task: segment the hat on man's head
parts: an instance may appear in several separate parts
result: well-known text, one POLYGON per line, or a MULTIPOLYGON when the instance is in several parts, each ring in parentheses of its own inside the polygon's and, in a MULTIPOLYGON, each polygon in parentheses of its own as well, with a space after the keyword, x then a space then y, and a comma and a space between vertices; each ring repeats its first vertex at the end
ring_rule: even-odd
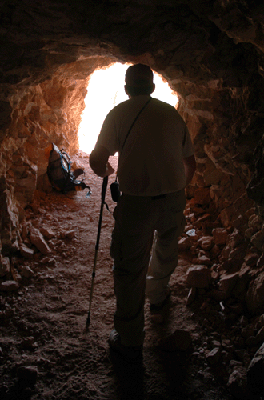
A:
POLYGON ((149 66, 142 64, 136 64, 134 65, 129 67, 126 72, 126 85, 129 87, 152 87, 153 83, 153 79, 154 77, 153 72, 150 68, 149 66))

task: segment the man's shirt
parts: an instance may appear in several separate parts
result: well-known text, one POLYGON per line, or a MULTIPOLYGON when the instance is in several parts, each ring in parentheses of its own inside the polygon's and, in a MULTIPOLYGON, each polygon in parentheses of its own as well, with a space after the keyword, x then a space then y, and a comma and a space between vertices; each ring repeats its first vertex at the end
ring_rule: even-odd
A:
POLYGON ((103 146, 113 155, 118 151, 118 175, 120 190, 126 194, 142 196, 156 196, 162 194, 171 193, 183 189, 186 185, 185 173, 183 159, 193 155, 194 151, 189 132, 185 123, 175 108, 168 104, 157 99, 152 98, 135 122, 126 140, 127 133, 138 114, 150 97, 146 95, 139 95, 121 103, 109 112, 105 119, 95 147, 99 145, 103 146))

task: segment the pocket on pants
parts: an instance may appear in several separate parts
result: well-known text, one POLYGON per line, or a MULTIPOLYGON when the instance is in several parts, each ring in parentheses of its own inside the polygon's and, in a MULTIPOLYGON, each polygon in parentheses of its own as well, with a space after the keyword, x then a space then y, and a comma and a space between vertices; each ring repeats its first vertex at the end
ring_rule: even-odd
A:
POLYGON ((180 230, 180 234, 178 235, 181 235, 184 231, 186 224, 186 218, 184 214, 182 216, 181 226, 180 230))
POLYGON ((120 235, 118 227, 117 218, 117 211, 118 213, 117 206, 116 206, 113 214, 115 221, 115 225, 113 231, 112 230, 110 249, 110 255, 113 259, 117 258, 117 250, 119 246, 118 245, 120 235))

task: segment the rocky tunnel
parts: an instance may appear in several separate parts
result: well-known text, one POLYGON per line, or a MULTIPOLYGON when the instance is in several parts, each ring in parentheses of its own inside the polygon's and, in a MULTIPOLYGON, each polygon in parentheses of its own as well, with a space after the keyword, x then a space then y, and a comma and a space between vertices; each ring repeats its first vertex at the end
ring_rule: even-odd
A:
POLYGON ((0 1, 1 36, 0 85, 0 202, 1 213, 0 262, 1 279, 5 280, 7 259, 19 252, 23 241, 21 233, 25 208, 33 201, 36 190, 43 190, 47 165, 44 149, 52 142, 72 154, 78 153, 78 131, 90 74, 98 68, 105 68, 115 62, 128 63, 144 62, 162 76, 179 95, 179 111, 186 122, 195 146, 197 169, 195 177, 187 192, 189 200, 188 212, 197 226, 204 227, 203 235, 211 235, 214 227, 221 227, 226 233, 226 238, 216 249, 218 265, 223 274, 237 273, 247 277, 244 289, 248 296, 250 312, 261 315, 264 311, 264 272, 263 251, 264 247, 263 208, 263 170, 264 62, 264 6, 253 1, 193 1, 167 0, 102 1, 36 0, 33 4, 30 0, 4 1, 0 1))
MULTIPOLYGON (((23 216, 23 208, 31 201, 40 178, 46 172, 45 147, 52 141, 72 154, 78 150, 78 131, 89 76, 95 69, 105 67, 116 61, 147 63, 167 80, 172 88, 179 93, 179 110, 188 125, 194 142, 198 167, 196 178, 191 187, 192 195, 203 197, 200 201, 214 204, 224 226, 234 226, 234 222, 255 204, 247 196, 246 187, 255 173, 253 153, 262 136, 263 85, 262 66, 261 15, 258 9, 241 2, 234 6, 215 2, 212 7, 205 3, 203 12, 194 1, 188 6, 183 2, 164 2, 161 7, 153 1, 137 2, 101 2, 97 4, 80 1, 77 8, 67 1, 45 2, 36 2, 33 7, 28 1, 18 2, 2 2, 1 9, 2 20, 1 101, 1 162, 2 246, 5 254, 16 247, 19 234, 19 222, 23 216)), ((254 185, 260 188, 247 191, 261 203, 260 182, 254 185)))

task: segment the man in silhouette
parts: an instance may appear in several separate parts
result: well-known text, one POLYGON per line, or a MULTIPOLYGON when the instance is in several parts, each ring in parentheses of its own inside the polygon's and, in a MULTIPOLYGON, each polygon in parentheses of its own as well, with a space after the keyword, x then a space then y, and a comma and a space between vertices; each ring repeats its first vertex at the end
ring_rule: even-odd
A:
POLYGON ((114 211, 115 223, 112 239, 111 254, 114 259, 114 287, 116 299, 116 310, 114 318, 114 329, 110 334, 110 347, 130 361, 141 361, 144 336, 144 315, 145 293, 150 300, 150 316, 161 321, 163 308, 169 300, 169 280, 178 262, 178 238, 184 230, 185 220, 183 212, 186 204, 185 189, 192 179, 196 168, 193 147, 188 130, 185 123, 175 108, 150 96, 155 88, 152 71, 147 65, 137 64, 127 68, 125 89, 130 99, 116 106, 106 117, 94 149, 90 156, 90 166, 98 176, 103 177, 112 174, 114 170, 107 159, 118 151, 118 179, 122 194, 114 211))

